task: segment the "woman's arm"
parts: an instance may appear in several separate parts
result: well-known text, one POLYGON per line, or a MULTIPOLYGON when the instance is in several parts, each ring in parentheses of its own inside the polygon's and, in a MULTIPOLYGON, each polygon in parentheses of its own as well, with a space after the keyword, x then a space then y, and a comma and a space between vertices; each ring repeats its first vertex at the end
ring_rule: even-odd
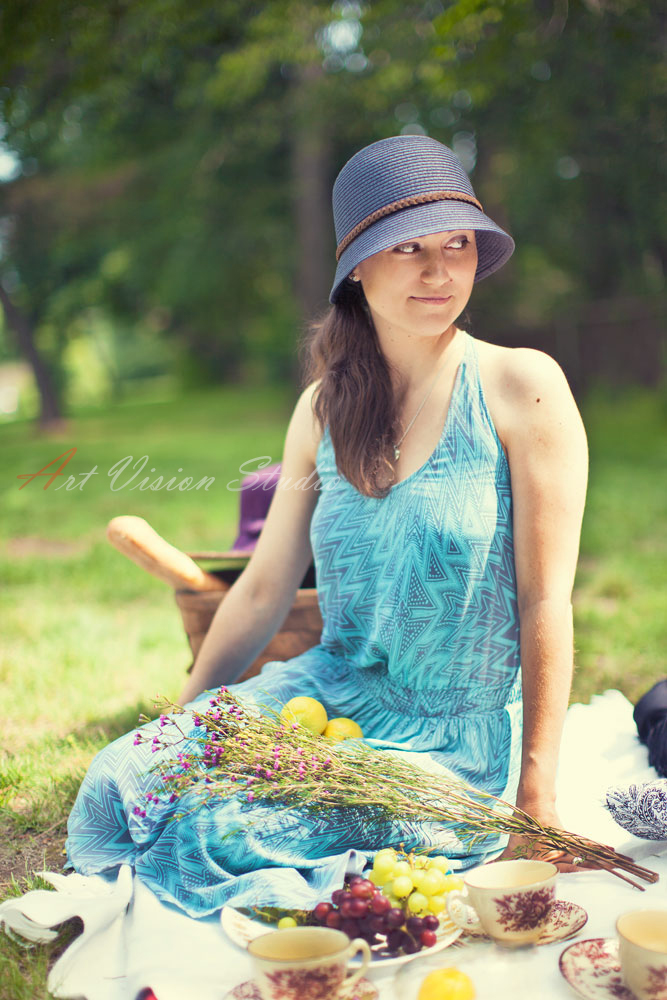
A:
MULTIPOLYGON (((571 597, 576 568, 587 481, 587 445, 582 421, 562 370, 549 356, 530 349, 506 351, 499 390, 503 441, 510 465, 513 501, 515 561, 520 622, 523 699, 523 729, 522 762, 516 804, 545 824, 560 825, 555 807, 555 788, 561 734, 569 697, 573 666, 573 642, 571 597)), ((507 854, 518 845, 511 841, 507 854)))
POLYGON ((310 520, 319 495, 315 461, 319 435, 310 404, 315 384, 311 384, 302 394, 297 403, 286 434, 281 473, 258 543, 246 567, 221 602, 195 661, 194 666, 179 700, 182 705, 193 699, 204 690, 236 680, 265 647, 281 626, 291 607, 298 588, 312 559, 309 537, 310 520))

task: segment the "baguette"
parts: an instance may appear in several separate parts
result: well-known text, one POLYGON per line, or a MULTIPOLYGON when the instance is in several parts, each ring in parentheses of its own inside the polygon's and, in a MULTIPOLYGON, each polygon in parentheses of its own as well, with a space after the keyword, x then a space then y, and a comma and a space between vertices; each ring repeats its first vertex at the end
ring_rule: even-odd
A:
POLYGON ((188 555, 166 541, 141 517, 128 515, 114 517, 107 526, 107 536, 110 542, 126 556, 142 568, 171 586, 176 590, 209 591, 219 591, 228 589, 229 585, 215 576, 202 570, 188 555))

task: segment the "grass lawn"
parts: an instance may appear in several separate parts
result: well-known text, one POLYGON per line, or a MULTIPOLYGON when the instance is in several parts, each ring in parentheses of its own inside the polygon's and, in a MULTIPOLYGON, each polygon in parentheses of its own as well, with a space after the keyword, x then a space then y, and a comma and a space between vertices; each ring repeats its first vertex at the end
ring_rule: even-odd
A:
MULTIPOLYGON (((226 485, 241 478, 240 465, 263 454, 278 462, 294 396, 285 388, 260 393, 225 388, 164 402, 126 403, 110 410, 80 412, 61 434, 41 438, 28 423, 0 426, 2 469, 0 505, 4 537, 0 551, 2 638, 0 685, 3 724, 0 742, 0 899, 33 886, 32 871, 61 868, 66 819, 80 781, 95 751, 135 725, 139 711, 151 712, 154 694, 177 695, 191 657, 170 589, 122 557, 104 538, 109 518, 126 512, 143 516, 167 539, 183 550, 226 549, 235 537, 239 495, 226 485), (129 465, 112 486, 108 470, 131 454, 133 463, 147 454, 146 467, 136 479, 216 477, 207 490, 131 490, 129 465), (45 477, 21 485, 18 475, 35 472, 74 446, 77 450, 60 479, 44 490, 45 477), (73 474, 80 489, 55 488, 73 474)), ((590 488, 575 596, 576 664, 573 700, 588 700, 592 694, 615 686, 634 700, 665 673, 667 598, 664 585, 667 556, 667 405, 655 392, 599 390, 582 407, 591 449, 590 488)), ((0 1000, 46 997, 45 970, 54 946, 26 952, 0 934, 0 1000)))

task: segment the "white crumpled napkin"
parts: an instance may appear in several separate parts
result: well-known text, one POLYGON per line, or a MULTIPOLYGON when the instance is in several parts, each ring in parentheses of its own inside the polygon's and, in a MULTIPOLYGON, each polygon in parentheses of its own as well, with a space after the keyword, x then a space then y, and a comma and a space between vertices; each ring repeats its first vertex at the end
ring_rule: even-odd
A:
POLYGON ((85 930, 68 948, 50 971, 47 986, 54 996, 69 1000, 134 1000, 149 986, 160 1000, 221 1000, 232 987, 250 978, 251 970, 248 955, 228 940, 220 924, 219 915, 195 920, 175 908, 162 903, 133 873, 129 866, 121 866, 115 877, 67 875, 40 873, 58 891, 34 890, 21 897, 0 904, 0 929, 35 942, 48 942, 56 935, 52 928, 75 916, 82 918, 85 930))
POLYGON ((84 997, 93 992, 101 1000, 112 1000, 117 991, 115 984, 119 976, 124 978, 125 960, 122 942, 125 915, 133 895, 133 874, 130 866, 121 866, 114 882, 101 876, 64 875, 51 872, 38 873, 58 891, 34 890, 19 898, 10 899, 0 904, 0 926, 18 940, 19 936, 33 942, 42 943, 51 941, 58 934, 53 928, 74 917, 82 917, 85 929, 72 943, 54 965, 48 977, 47 988, 57 997, 84 997), (100 983, 115 983, 108 991, 100 990, 100 983), (86 952, 86 962, 78 961, 82 952, 86 952))

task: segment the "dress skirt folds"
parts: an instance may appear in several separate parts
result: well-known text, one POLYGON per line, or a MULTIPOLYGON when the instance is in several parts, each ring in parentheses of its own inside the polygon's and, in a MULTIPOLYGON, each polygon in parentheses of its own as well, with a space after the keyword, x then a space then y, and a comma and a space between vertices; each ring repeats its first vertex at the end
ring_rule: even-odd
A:
MULTIPOLYGON (((379 499, 363 496, 338 472, 328 428, 323 434, 316 460, 321 485, 310 528, 323 628, 320 644, 291 660, 266 664, 260 675, 229 688, 240 700, 276 709, 292 697, 307 695, 322 701, 330 718, 344 716, 358 721, 369 744, 386 754, 404 754, 425 770, 447 769, 490 793, 513 800, 519 775, 522 716, 518 617, 512 530, 512 501, 508 463, 484 401, 474 339, 468 335, 441 438, 426 463, 379 499)), ((127 862, 158 896, 199 917, 230 903, 248 906, 310 907, 341 885, 345 871, 357 871, 382 847, 404 843, 405 847, 434 846, 468 868, 500 852, 507 839, 490 835, 470 848, 446 825, 408 821, 369 823, 363 808, 315 811, 242 800, 240 795, 206 804, 182 798, 172 806, 146 804, 150 768, 167 750, 151 753, 150 741, 135 746, 132 732, 99 752, 87 773, 69 819, 67 849, 70 865, 83 874, 101 873, 127 862)), ((144 727, 148 736, 159 724, 153 722, 144 727)))

